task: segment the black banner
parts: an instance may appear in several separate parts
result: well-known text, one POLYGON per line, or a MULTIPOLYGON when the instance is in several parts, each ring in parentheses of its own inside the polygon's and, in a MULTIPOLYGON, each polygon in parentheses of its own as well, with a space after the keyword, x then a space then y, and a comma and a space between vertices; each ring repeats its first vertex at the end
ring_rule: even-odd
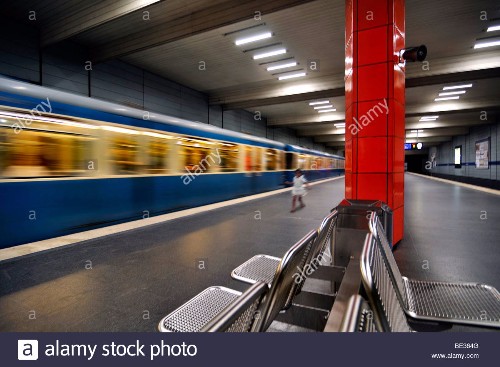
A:
POLYGON ((499 333, 413 333, 409 334, 315 333, 207 334, 147 333, 1 333, 0 338, 2 365, 10 367, 17 366, 115 366, 237 366, 309 366, 314 365, 359 366, 365 363, 388 366, 474 366, 497 365, 499 333))

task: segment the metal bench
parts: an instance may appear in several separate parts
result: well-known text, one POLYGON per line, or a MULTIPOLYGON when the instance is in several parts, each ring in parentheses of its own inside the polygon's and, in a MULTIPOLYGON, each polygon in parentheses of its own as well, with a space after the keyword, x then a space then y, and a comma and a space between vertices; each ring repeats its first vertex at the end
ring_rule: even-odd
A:
POLYGON ((413 331, 409 324, 396 290, 397 286, 390 274, 382 253, 373 234, 369 233, 366 237, 361 255, 360 264, 363 285, 367 294, 374 315, 373 319, 378 330, 386 332, 409 332, 413 331))
POLYGON ((232 289, 217 286, 209 287, 162 319, 159 324, 158 329, 162 332, 187 332, 210 331, 222 331, 241 332, 250 331, 255 319, 255 312, 259 306, 264 295, 268 288, 266 283, 262 282, 257 282, 243 293, 237 291, 232 289))
POLYGON ((267 292, 261 305, 257 311, 257 316, 254 324, 251 330, 259 332, 266 331, 272 322, 281 311, 286 310, 292 306, 293 299, 300 289, 305 279, 301 277, 296 276, 299 269, 303 268, 305 262, 308 258, 313 245, 317 237, 317 231, 312 230, 288 250, 279 263, 268 292, 267 292))
MULTIPOLYGON (((234 269, 231 274, 232 278, 248 283, 254 283, 258 281, 264 281, 270 286, 272 282, 278 266, 281 260, 280 258, 261 254, 253 257, 234 269)), ((323 254, 331 238, 337 215, 337 211, 333 210, 324 220, 318 230, 318 236, 311 250, 308 258, 304 262, 300 268, 304 269, 305 264, 315 263, 310 265, 320 266, 316 263, 320 254, 323 254)))
POLYGON ((445 282, 413 280, 402 276, 397 265, 383 228, 377 217, 373 215, 369 221, 370 228, 382 253, 388 271, 396 286, 395 289, 407 315, 415 319, 467 324, 500 328, 500 294, 493 286, 477 283, 449 283, 445 282))
POLYGON ((373 312, 369 305, 363 297, 359 295, 353 295, 350 299, 340 327, 340 332, 377 332, 377 329, 373 319, 373 312))

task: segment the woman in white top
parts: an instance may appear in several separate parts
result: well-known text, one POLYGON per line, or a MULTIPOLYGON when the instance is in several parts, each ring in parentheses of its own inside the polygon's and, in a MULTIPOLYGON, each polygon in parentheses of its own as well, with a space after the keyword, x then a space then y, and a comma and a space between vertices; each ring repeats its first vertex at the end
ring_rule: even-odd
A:
MULTIPOLYGON (((306 207, 301 198, 306 194, 306 188, 308 188, 307 181, 299 168, 295 172, 295 176, 293 180, 293 184, 292 193, 292 206, 291 213, 295 212, 296 202, 298 197, 301 208, 306 207)), ((292 184, 288 181, 287 184, 292 184)))

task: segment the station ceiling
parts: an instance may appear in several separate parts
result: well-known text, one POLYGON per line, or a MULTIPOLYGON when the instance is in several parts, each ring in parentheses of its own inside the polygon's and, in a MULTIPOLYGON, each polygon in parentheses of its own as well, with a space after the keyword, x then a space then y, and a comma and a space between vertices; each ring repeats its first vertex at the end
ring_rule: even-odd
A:
MULTIPOLYGON (((242 108, 252 112, 259 111, 268 119, 268 125, 295 128, 300 135, 313 137, 318 142, 341 149, 344 144, 344 130, 333 125, 344 121, 344 0, 189 0, 117 0, 80 0, 58 1, 22 0, 0 4, 1 10, 20 19, 25 18, 29 10, 36 9, 42 47, 56 44, 69 38, 88 47, 95 63, 117 58, 208 94, 211 104, 222 105, 225 110, 242 108), (318 113, 308 103, 328 99, 337 111, 330 113, 318 113), (235 40, 271 31, 272 37, 240 46, 235 45, 235 40), (287 53, 259 60, 252 59, 256 54, 285 48, 287 53), (304 77, 278 81, 279 76, 290 75, 289 71, 306 72, 304 77), (267 71, 268 67, 296 61, 297 65, 286 69, 267 71), (309 61, 317 61, 318 71, 304 70, 309 61)), ((471 126, 500 121, 500 46, 474 49, 477 39, 492 37, 500 40, 500 31, 486 32, 489 26, 500 25, 500 6, 496 0, 406 0, 406 47, 424 44, 428 47, 427 64, 408 63, 406 71, 406 119, 407 141, 424 141, 435 143, 450 140, 452 136, 466 134, 471 126), (434 102, 444 86, 473 84, 458 100, 434 102), (436 121, 419 121, 424 116, 439 116, 436 121), (487 111, 487 120, 482 118, 481 111, 487 111)))

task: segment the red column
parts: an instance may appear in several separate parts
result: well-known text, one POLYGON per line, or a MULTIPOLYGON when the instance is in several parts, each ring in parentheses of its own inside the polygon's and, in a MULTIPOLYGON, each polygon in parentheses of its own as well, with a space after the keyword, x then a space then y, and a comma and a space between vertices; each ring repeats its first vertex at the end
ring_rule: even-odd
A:
POLYGON ((403 238, 404 200, 404 152, 405 130, 405 72, 404 65, 399 63, 399 51, 404 48, 405 30, 405 8, 404 0, 346 0, 346 56, 345 69, 346 109, 346 159, 345 194, 347 199, 370 200, 381 200, 388 204, 393 211, 393 239, 395 244, 403 238))

